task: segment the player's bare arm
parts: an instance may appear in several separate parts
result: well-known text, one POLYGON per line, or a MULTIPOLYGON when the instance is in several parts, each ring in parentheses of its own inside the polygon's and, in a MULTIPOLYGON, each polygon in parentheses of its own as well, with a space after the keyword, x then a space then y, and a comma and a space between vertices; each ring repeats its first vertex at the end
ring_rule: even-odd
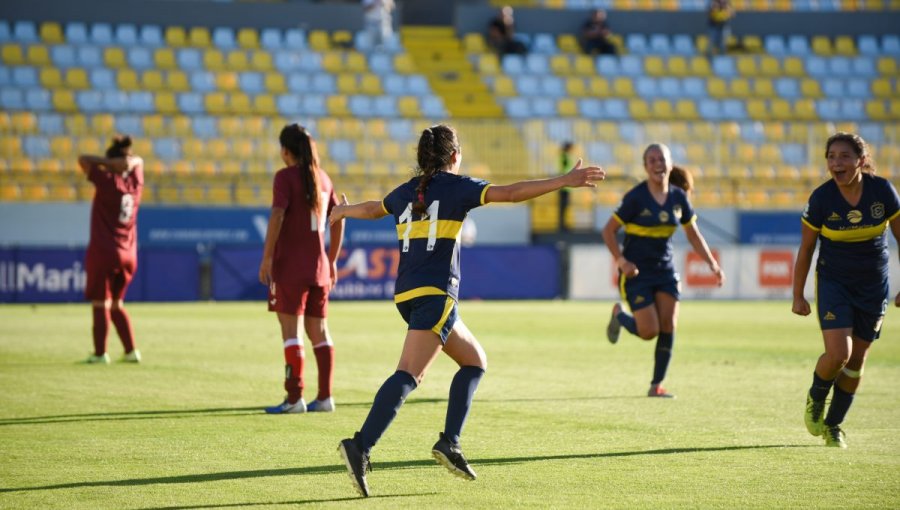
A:
POLYGON ((551 178, 525 181, 521 181, 510 185, 494 185, 489 187, 485 195, 485 202, 519 202, 531 199, 567 187, 596 187, 596 182, 605 179, 606 173, 602 168, 597 166, 581 167, 583 161, 579 159, 571 170, 565 174, 551 178))
POLYGON ((602 232, 602 236, 607 247, 618 269, 629 278, 636 276, 639 272, 636 265, 625 258, 618 243, 617 236, 618 231, 621 229, 621 225, 616 218, 611 217, 608 221, 602 232))
POLYGON ((272 281, 272 276, 271 274, 275 247, 280 233, 285 213, 285 209, 278 207, 273 207, 269 219, 263 255, 259 270, 259 278, 260 282, 268 286, 272 281))
POLYGON ((809 303, 805 298, 804 291, 818 237, 818 232, 803 224, 801 228, 801 243, 797 254, 794 271, 792 312, 798 315, 807 316, 812 312, 809 303))
POLYGON ((109 158, 91 155, 81 155, 78 159, 78 163, 83 173, 88 174, 92 167, 96 167, 103 171, 107 171, 115 173, 122 173, 132 170, 137 166, 143 163, 142 158, 135 156, 128 156, 120 158, 109 158))
POLYGON ((710 269, 715 275, 717 279, 717 285, 721 287, 724 283, 725 279, 725 275, 723 270, 713 256, 704 237, 697 227, 696 223, 692 222, 684 226, 686 236, 694 251, 699 255, 704 258, 710 269))
POLYGON ((353 204, 349 204, 346 195, 342 194, 342 203, 334 207, 329 217, 329 222, 331 226, 345 218, 368 219, 378 219, 387 215, 382 205, 382 201, 370 201, 353 204))

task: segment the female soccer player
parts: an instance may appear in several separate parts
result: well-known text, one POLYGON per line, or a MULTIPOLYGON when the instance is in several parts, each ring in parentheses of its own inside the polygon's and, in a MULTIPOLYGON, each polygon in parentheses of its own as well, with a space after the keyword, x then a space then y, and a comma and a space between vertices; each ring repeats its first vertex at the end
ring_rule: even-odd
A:
POLYGON ((619 282, 623 300, 627 301, 633 316, 624 311, 620 303, 614 305, 607 331, 608 340, 614 344, 618 341, 621 327, 645 340, 657 338, 654 369, 648 396, 652 397, 675 398, 662 387, 672 353, 680 293, 680 282, 672 262, 672 237, 678 224, 682 225, 693 249, 705 260, 720 286, 724 283, 725 276, 696 224, 696 216, 684 189, 669 185, 672 166, 670 149, 664 144, 655 143, 644 149, 643 162, 648 178, 626 193, 621 203, 603 230, 603 238, 619 270, 619 282), (615 235, 624 225, 625 229, 624 249, 621 250, 615 235))
POLYGON ((330 245, 326 254, 324 239, 327 215, 337 203, 331 180, 320 168, 315 142, 307 130, 296 123, 283 127, 280 134, 281 156, 287 167, 278 171, 274 178, 272 207, 259 274, 260 281, 269 287, 268 310, 276 313, 281 327, 286 367, 284 385, 287 395, 283 403, 265 409, 268 414, 302 413, 308 411, 331 412, 336 408, 332 396, 333 360, 334 349, 326 322, 329 291, 337 281, 336 261, 342 244, 343 222, 336 222, 330 228, 330 245), (304 363, 304 351, 298 328, 301 321, 313 347, 318 367, 319 382, 317 399, 307 406, 302 396, 304 363))
MULTIPOLYGON (((802 215, 802 235, 794 272, 792 312, 803 317, 811 312, 804 290, 814 250, 819 241, 819 255, 816 267, 816 300, 819 322, 826 350, 818 359, 807 398, 805 421, 808 431, 815 436, 824 436, 825 445, 846 448, 845 436, 840 426, 849 409, 860 381, 869 348, 879 336, 889 297, 888 275, 889 257, 886 229, 889 223, 895 239, 900 240, 900 197, 890 182, 874 175, 874 167, 866 142, 856 134, 840 132, 827 139, 825 155, 831 179, 813 191, 802 215), (833 387, 833 394, 828 413, 824 415, 826 400, 833 387)), ((900 292, 893 303, 900 307, 900 292)))
POLYGON ((485 353, 478 341, 458 317, 457 300, 460 281, 459 236, 463 221, 470 210, 491 202, 519 202, 555 191, 565 186, 592 187, 606 175, 599 167, 582 168, 580 159, 569 173, 552 178, 523 182, 502 186, 492 186, 488 182, 459 174, 462 155, 456 132, 447 125, 436 125, 422 131, 417 150, 417 175, 391 192, 381 201, 371 201, 349 205, 346 201, 332 210, 330 221, 335 224, 345 218, 377 219, 390 214, 394 217, 398 235, 400 258, 395 290, 395 303, 408 328, 397 370, 383 384, 376 394, 372 407, 362 427, 353 437, 341 441, 339 448, 355 488, 363 496, 369 496, 366 478, 370 451, 391 423, 409 393, 420 384, 428 368, 442 349, 461 367, 451 382, 445 427, 432 449, 433 456, 452 473, 472 481, 477 477, 460 450, 459 440, 474 394, 487 366, 485 353))
POLYGON ((107 351, 107 334, 111 318, 124 348, 122 361, 139 363, 141 359, 140 353, 135 347, 134 336, 129 316, 124 307, 124 298, 137 266, 137 246, 136 221, 144 182, 142 158, 132 154, 130 136, 121 135, 114 137, 104 157, 82 154, 77 160, 82 171, 95 186, 95 193, 92 203, 90 237, 85 259, 86 277, 85 297, 92 302, 94 351, 85 362, 107 364, 111 361, 107 351))

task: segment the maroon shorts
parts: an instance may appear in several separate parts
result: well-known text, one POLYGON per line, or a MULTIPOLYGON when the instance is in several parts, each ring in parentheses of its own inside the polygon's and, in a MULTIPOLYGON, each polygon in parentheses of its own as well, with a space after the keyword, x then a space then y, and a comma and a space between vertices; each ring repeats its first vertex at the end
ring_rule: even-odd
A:
POLYGON ((329 292, 326 287, 318 286, 309 286, 300 284, 282 285, 274 282, 269 286, 268 309, 270 311, 299 316, 304 315, 319 318, 326 318, 329 292))
POLYGON ((89 256, 86 262, 86 274, 85 299, 93 301, 103 301, 110 299, 117 301, 123 299, 136 269, 136 264, 134 260, 126 260, 119 264, 105 264, 93 261, 89 256))

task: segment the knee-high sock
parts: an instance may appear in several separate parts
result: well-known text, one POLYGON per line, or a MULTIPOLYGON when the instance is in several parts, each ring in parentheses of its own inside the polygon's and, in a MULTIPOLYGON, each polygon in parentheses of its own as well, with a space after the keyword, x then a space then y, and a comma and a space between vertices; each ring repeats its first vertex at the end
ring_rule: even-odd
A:
POLYGON ((657 338, 655 353, 655 360, 652 384, 660 384, 664 379, 672 356, 672 352, 674 341, 674 332, 666 333, 661 331, 657 338))
POLYGON ((830 426, 840 425, 843 421, 854 399, 854 394, 845 391, 838 385, 834 385, 832 398, 830 406, 824 421, 825 425, 830 426))
POLYGON ((101 357, 106 351, 108 330, 110 317, 108 308, 102 307, 92 307, 93 321, 92 331, 94 347, 94 354, 101 357))
POLYGON ((121 308, 115 308, 110 311, 110 317, 115 327, 126 353, 130 353, 135 349, 133 332, 129 316, 125 310, 121 308))
POLYGON ((624 309, 618 313, 616 317, 620 324, 630 333, 637 336, 637 330, 636 323, 633 316, 624 311, 624 309))
POLYGON ((830 392, 834 382, 834 380, 826 380, 822 378, 814 371, 813 383, 809 390, 809 394, 812 399, 816 401, 824 401, 830 392))
POLYGON ((302 397, 304 364, 304 355, 303 346, 298 338, 284 340, 285 374, 285 380, 284 387, 288 395, 287 399, 289 403, 295 403, 302 397))
POLYGON ((485 372, 482 368, 474 366, 463 366, 456 372, 450 387, 448 405, 444 433, 445 437, 455 444, 459 443, 461 432, 470 409, 473 397, 479 383, 485 372))
POLYGON ((332 393, 333 372, 334 364, 334 346, 326 341, 314 346, 313 351, 316 359, 318 372, 318 391, 316 399, 321 400, 329 398, 332 393))
POLYGON ((417 385, 415 378, 409 373, 398 370, 386 380, 376 394, 372 407, 364 423, 357 436, 362 450, 368 451, 375 445, 394 419, 409 393, 415 389, 417 385))

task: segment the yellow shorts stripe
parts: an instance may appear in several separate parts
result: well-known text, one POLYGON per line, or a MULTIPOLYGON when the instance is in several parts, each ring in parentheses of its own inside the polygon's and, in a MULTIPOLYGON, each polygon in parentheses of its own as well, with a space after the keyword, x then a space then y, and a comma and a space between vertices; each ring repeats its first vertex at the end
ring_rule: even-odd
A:
POLYGON ((455 303, 454 299, 448 296, 445 303, 445 306, 440 319, 436 325, 432 329, 432 331, 440 336, 441 331, 443 328, 455 303))
POLYGON ((446 291, 435 287, 426 286, 413 289, 397 294, 395 294, 394 299, 395 303, 398 303, 410 300, 418 297, 434 295, 447 295, 446 291))

